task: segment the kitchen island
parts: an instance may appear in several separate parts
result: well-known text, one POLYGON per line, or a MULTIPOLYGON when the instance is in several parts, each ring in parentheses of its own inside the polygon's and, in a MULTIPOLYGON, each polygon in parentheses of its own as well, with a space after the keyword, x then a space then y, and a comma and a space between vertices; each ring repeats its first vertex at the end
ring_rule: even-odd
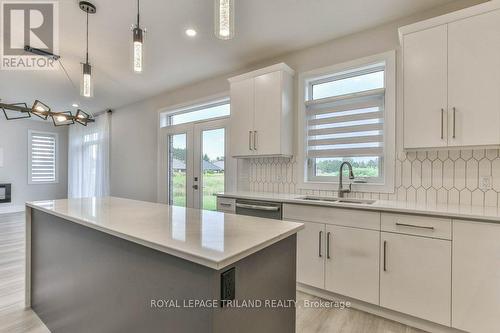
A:
POLYGON ((218 332, 295 332, 296 249, 296 234, 303 226, 299 223, 279 221, 178 207, 111 197, 29 202, 26 207, 26 306, 32 308, 52 332, 218 332))

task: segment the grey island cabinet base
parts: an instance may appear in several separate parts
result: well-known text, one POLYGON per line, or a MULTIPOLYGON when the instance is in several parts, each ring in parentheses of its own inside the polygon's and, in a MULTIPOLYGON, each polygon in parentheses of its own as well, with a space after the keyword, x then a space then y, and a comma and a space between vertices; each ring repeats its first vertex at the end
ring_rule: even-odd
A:
POLYGON ((279 300, 287 302, 296 298, 296 234, 291 235, 220 270, 207 267, 64 219, 35 208, 27 208, 27 249, 29 253, 27 263, 27 305, 31 307, 53 333, 106 332, 118 332, 227 333, 231 332, 288 333, 295 332, 295 307, 263 307, 258 308, 216 307, 196 308, 182 307, 195 300, 221 300, 221 273, 235 267, 235 297, 236 301, 251 300, 279 300), (179 308, 166 306, 168 301, 176 302, 179 308))

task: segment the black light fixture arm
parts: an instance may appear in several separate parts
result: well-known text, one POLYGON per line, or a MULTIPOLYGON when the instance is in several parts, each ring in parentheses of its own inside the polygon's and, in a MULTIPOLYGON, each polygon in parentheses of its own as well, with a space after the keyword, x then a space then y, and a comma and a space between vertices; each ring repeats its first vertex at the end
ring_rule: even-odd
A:
MULTIPOLYGON (((15 104, 8 104, 0 102, 0 108, 18 112, 27 113, 32 113, 34 109, 26 107, 25 107, 15 104)), ((62 112, 42 111, 37 111, 37 114, 48 117, 51 116, 56 116, 63 114, 62 112)), ((64 118, 65 116, 67 120, 79 120, 81 119, 75 116, 76 115, 71 115, 64 113, 64 118)), ((87 122, 95 122, 95 119, 91 118, 86 119, 87 122)))

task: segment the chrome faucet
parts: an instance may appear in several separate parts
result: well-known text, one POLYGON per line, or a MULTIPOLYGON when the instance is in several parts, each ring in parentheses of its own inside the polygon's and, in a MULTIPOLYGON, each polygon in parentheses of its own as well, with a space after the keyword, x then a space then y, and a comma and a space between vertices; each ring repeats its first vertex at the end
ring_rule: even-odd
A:
POLYGON ((338 197, 343 198, 345 193, 350 193, 352 188, 352 183, 349 184, 349 188, 344 190, 343 185, 343 169, 344 165, 347 165, 349 170, 349 179, 351 180, 355 179, 353 171, 352 166, 349 162, 345 161, 340 165, 339 178, 339 182, 338 197))

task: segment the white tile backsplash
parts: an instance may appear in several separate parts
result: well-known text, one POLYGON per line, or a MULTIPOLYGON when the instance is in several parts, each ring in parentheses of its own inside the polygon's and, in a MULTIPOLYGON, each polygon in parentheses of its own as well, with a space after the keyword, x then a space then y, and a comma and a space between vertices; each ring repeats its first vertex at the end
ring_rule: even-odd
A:
MULTIPOLYGON (((361 198, 399 200, 433 203, 447 203, 495 206, 500 207, 500 151, 496 149, 481 150, 442 150, 438 151, 398 153, 395 170, 395 193, 377 193, 353 192, 348 196, 361 198), (480 189, 480 179, 484 176, 492 176, 492 189, 480 189)), ((247 183, 244 187, 252 191, 263 192, 294 193, 302 195, 309 194, 315 195, 336 196, 336 191, 310 190, 299 189, 296 182, 297 166, 296 159, 278 158, 258 158, 248 160, 248 176, 244 178, 247 183)))

